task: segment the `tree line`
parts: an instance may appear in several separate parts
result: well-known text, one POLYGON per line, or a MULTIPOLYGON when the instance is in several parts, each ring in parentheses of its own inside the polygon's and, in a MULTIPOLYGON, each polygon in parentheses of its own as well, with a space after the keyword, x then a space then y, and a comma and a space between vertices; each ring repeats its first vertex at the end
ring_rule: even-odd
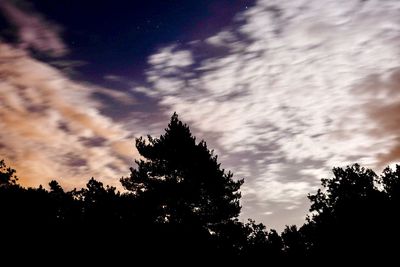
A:
POLYGON ((163 135, 157 138, 150 137, 136 139, 136 147, 143 158, 136 160, 137 168, 130 168, 130 175, 120 179, 124 193, 91 177, 85 188, 65 191, 55 179, 49 183, 49 188, 26 188, 19 185, 15 170, 6 166, 4 161, 0 160, 0 212, 1 246, 8 251, 44 251, 52 255, 78 255, 93 259, 112 259, 127 262, 141 258, 146 262, 158 260, 173 262, 189 258, 195 263, 219 260, 236 263, 254 261, 267 263, 300 264, 321 260, 328 262, 345 262, 349 259, 357 260, 394 259, 399 249, 400 165, 394 169, 386 168, 380 176, 356 164, 342 168, 333 168, 333 178, 322 180, 320 190, 308 196, 311 203, 309 215, 302 226, 288 226, 280 233, 250 219, 245 223, 239 221, 240 208, 240 190, 243 180, 235 180, 232 173, 221 168, 217 157, 204 141, 197 142, 187 126, 174 114, 163 135), (95 256, 88 251, 96 251, 95 256))

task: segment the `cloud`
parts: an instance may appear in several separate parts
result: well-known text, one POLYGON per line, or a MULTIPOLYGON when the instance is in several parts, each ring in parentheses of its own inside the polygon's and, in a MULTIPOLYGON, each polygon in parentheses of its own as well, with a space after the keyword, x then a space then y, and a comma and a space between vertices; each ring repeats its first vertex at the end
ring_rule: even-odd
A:
POLYGON ((353 89, 370 75, 383 75, 400 66, 398 45, 400 38, 400 3, 396 1, 376 1, 260 0, 252 7, 237 15, 233 24, 216 35, 188 44, 184 47, 170 46, 150 57, 147 73, 148 88, 138 87, 140 91, 160 100, 167 113, 176 111, 204 136, 211 135, 216 138, 210 141, 217 147, 217 152, 230 153, 224 160, 229 168, 241 176, 247 177, 244 200, 268 204, 278 202, 288 203, 287 210, 303 204, 305 193, 313 189, 320 178, 328 176, 331 167, 356 162, 372 167, 377 166, 385 152, 392 147, 396 131, 392 132, 394 137, 370 135, 378 127, 383 127, 386 133, 392 126, 374 125, 371 121, 371 116, 383 117, 385 113, 398 111, 397 107, 386 106, 373 116, 364 107, 376 101, 375 97, 367 98, 353 89), (214 51, 222 46, 224 51, 216 55, 214 51), (249 160, 237 160, 242 155, 249 160), (279 164, 281 171, 275 169, 279 164))
POLYGON ((0 154, 5 157, 7 163, 17 169, 23 185, 32 185, 45 184, 51 179, 61 179, 61 183, 69 188, 83 185, 89 177, 94 176, 105 181, 109 184, 117 185, 119 177, 127 174, 129 165, 137 155, 131 135, 122 125, 103 115, 99 111, 101 104, 93 99, 91 95, 98 92, 106 93, 117 100, 123 98, 124 102, 133 100, 129 95, 92 85, 79 83, 70 79, 58 70, 42 62, 35 60, 22 50, 13 48, 9 45, 0 43, 0 127, 2 131, 0 138, 0 154))
POLYGON ((381 75, 372 75, 363 81, 363 83, 355 89, 357 92, 364 91, 365 109, 375 127, 371 130, 370 134, 375 138, 382 140, 380 145, 384 147, 385 151, 378 155, 378 161, 380 168, 398 162, 400 159, 400 90, 400 67, 388 73, 381 75))
POLYGON ((59 35, 61 29, 53 23, 49 22, 40 15, 31 10, 25 10, 21 8, 9 1, 0 1, 0 9, 11 24, 16 28, 21 48, 27 49, 30 48, 40 52, 46 53, 52 56, 64 56, 67 52, 67 48, 64 44, 59 35))
POLYGON ((216 46, 222 46, 224 47, 229 46, 230 43, 235 40, 234 36, 228 31, 222 31, 217 34, 206 39, 205 42, 211 45, 216 46))

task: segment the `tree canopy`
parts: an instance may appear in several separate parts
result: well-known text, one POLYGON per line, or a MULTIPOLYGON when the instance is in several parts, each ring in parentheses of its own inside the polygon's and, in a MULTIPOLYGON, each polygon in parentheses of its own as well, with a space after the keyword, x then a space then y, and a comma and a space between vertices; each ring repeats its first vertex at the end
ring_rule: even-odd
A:
POLYGON ((196 139, 192 135, 188 126, 179 121, 177 114, 174 114, 164 134, 157 138, 148 137, 148 141, 142 138, 136 139, 136 146, 139 152, 144 159, 136 161, 138 169, 131 168, 131 176, 120 180, 122 185, 140 199, 146 200, 154 206, 149 208, 154 211, 154 221, 182 224, 198 224, 210 230, 216 230, 212 227, 216 224, 225 223, 238 217, 240 210, 239 200, 240 196, 239 190, 244 180, 233 181, 232 172, 225 172, 217 161, 217 156, 207 148, 206 142, 202 141, 196 143, 196 139))
POLYGON ((250 219, 247 223, 240 222, 240 190, 243 180, 234 179, 232 173, 221 168, 218 158, 207 146, 205 141, 196 141, 189 128, 174 114, 163 135, 156 138, 150 136, 136 139, 136 147, 143 158, 136 160, 137 167, 130 168, 130 175, 119 180, 126 191, 121 192, 91 177, 85 188, 67 191, 55 180, 51 181, 48 188, 26 188, 19 185, 15 170, 6 166, 4 161, 0 160, 0 228, 2 232, 2 243, 11 251, 18 246, 35 250, 39 241, 46 241, 40 248, 57 254, 57 248, 65 247, 74 248, 76 254, 89 258, 88 249, 129 263, 131 257, 143 257, 148 254, 147 262, 159 258, 171 263, 185 257, 206 261, 215 258, 234 261, 263 261, 278 264, 303 264, 317 260, 346 263, 350 259, 361 261, 377 256, 381 261, 395 258, 399 247, 400 169, 398 164, 395 169, 386 168, 381 175, 355 164, 344 168, 333 168, 333 177, 321 180, 321 188, 314 194, 309 195, 310 211, 303 226, 286 226, 282 234, 250 219))
POLYGON ((4 186, 12 184, 16 184, 16 183, 18 179, 16 175, 15 174, 16 170, 6 166, 6 165, 3 159, 1 160, 0 161, 0 186, 4 186))

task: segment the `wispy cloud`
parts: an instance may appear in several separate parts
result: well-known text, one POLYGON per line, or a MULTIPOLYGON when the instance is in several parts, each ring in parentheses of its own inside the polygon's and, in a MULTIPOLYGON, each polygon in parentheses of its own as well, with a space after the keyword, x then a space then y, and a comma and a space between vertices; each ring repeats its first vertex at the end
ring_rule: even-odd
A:
POLYGON ((46 20, 39 14, 30 9, 22 9, 10 1, 0 1, 0 11, 2 11, 11 24, 16 28, 20 44, 20 47, 25 49, 30 48, 40 52, 43 52, 53 56, 61 56, 67 54, 67 49, 59 35, 60 27, 46 20))
MULTIPOLYGON (((304 194, 315 186, 318 179, 327 175, 331 167, 356 161, 372 167, 378 165, 381 156, 393 144, 392 137, 370 135, 377 126, 371 122, 371 115, 365 110, 365 106, 380 100, 371 97, 367 103, 362 91, 357 93, 353 89, 372 74, 382 75, 400 66, 398 42, 400 38, 400 3, 396 1, 342 1, 298 0, 283 1, 259 0, 257 4, 237 16, 232 26, 203 41, 196 41, 183 47, 169 46, 150 57, 147 75, 149 85, 147 91, 149 96, 161 99, 160 103, 166 107, 168 112, 176 111, 201 132, 214 136, 218 151, 229 151, 229 155, 225 161, 240 176, 248 177, 244 189, 245 199, 262 203, 287 203, 290 209, 304 201, 304 194), (242 154, 249 160, 237 160, 242 154)), ((396 112, 396 108, 381 112, 396 112)))
POLYGON ((5 157, 8 162, 18 170, 22 184, 29 185, 45 184, 51 179, 61 179, 62 184, 70 187, 83 185, 88 177, 95 176, 111 184, 118 184, 118 178, 127 173, 128 167, 137 155, 130 132, 108 117, 103 116, 99 111, 101 104, 91 98, 91 94, 98 92, 106 93, 116 101, 133 101, 131 96, 88 84, 82 84, 71 80, 61 72, 51 66, 33 59, 25 52, 5 44, 0 44, 0 119, 0 127, 2 131, 0 138, 0 154, 5 157))

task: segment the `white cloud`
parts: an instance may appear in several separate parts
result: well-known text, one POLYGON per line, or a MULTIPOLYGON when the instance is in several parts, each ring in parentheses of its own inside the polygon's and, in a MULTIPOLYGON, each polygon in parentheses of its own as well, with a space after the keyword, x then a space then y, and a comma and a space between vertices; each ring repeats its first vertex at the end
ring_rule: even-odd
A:
POLYGON ((255 6, 238 15, 234 27, 226 29, 204 41, 184 50, 171 46, 150 57, 147 76, 150 87, 149 95, 161 99, 161 103, 169 108, 168 112, 176 111, 193 126, 204 132, 212 132, 218 136, 217 144, 221 150, 231 152, 231 157, 242 152, 259 160, 229 165, 234 169, 256 171, 258 179, 247 179, 247 194, 255 193, 259 202, 271 202, 280 201, 297 204, 315 185, 315 174, 319 178, 333 166, 342 165, 356 161, 369 166, 376 166, 379 156, 393 141, 382 136, 376 139, 369 133, 376 127, 365 110, 365 102, 386 100, 365 97, 354 89, 369 75, 387 73, 400 65, 399 49, 400 31, 400 5, 399 1, 297 0, 259 0, 255 6), (305 170, 296 172, 298 181, 292 177, 284 177, 284 172, 276 173, 274 169, 276 160, 288 164, 304 165, 305 170), (196 56, 200 45, 202 52, 221 46, 228 48, 223 55, 196 56), (306 161, 321 162, 322 166, 310 165, 306 161), (268 158, 258 158, 267 152, 268 158))
POLYGON ((154 65, 155 69, 162 69, 170 74, 174 74, 178 68, 187 67, 194 63, 190 51, 179 50, 173 53, 174 46, 170 46, 172 47, 167 47, 163 49, 157 53, 152 55, 148 60, 149 64, 154 65))
POLYGON ((269 201, 277 203, 283 203, 298 204, 297 201, 298 199, 303 198, 309 193, 311 187, 309 183, 305 182, 280 182, 272 175, 273 179, 260 178, 255 181, 254 185, 252 192, 244 192, 247 193, 252 193, 256 195, 257 199, 261 202, 267 203, 269 201))
POLYGON ((235 37, 228 31, 222 31, 213 36, 210 37, 205 40, 206 42, 207 43, 218 47, 219 46, 230 46, 232 42, 236 41, 235 37))

